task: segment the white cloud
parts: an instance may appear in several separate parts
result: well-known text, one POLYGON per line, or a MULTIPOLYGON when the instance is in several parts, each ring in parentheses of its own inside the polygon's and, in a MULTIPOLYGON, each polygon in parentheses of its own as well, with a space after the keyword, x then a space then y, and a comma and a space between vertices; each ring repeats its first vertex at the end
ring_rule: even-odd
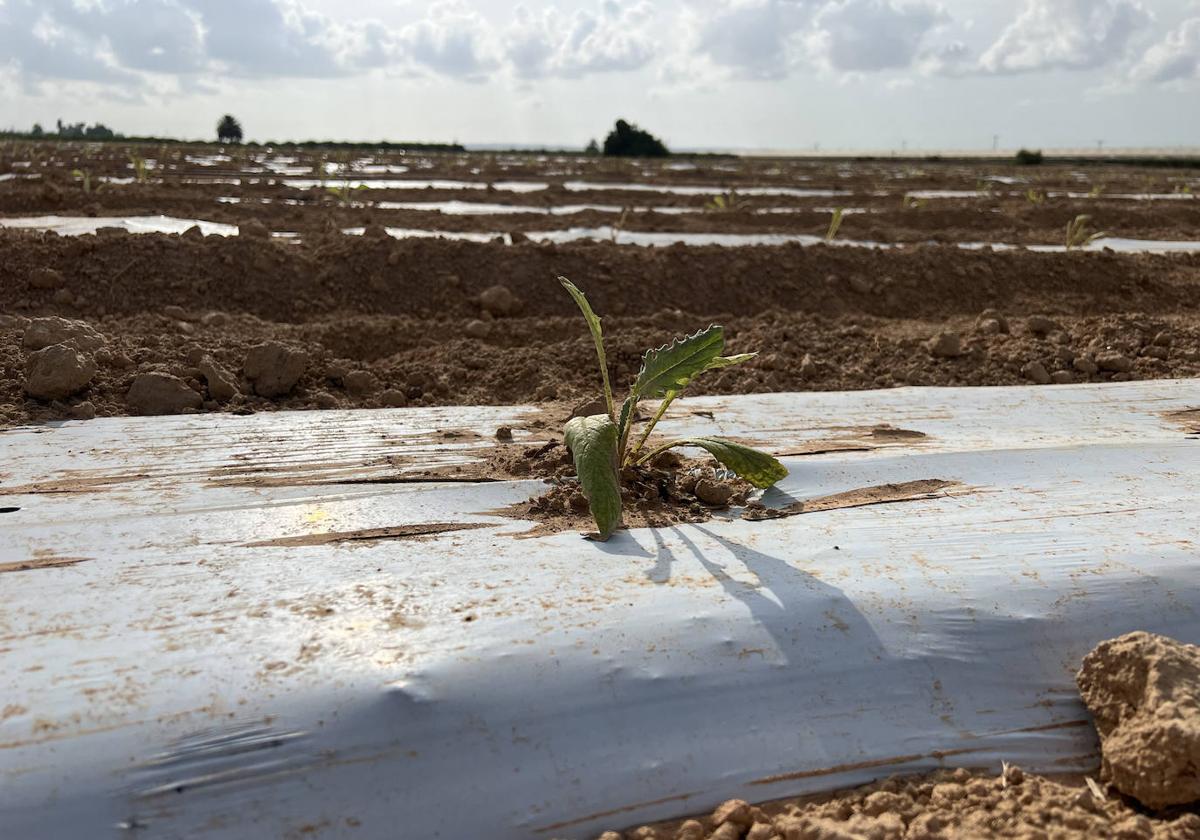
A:
POLYGON ((434 4, 425 18, 404 28, 398 38, 412 61, 436 73, 469 81, 482 81, 499 66, 500 58, 494 34, 484 19, 463 3, 448 0, 434 4))
POLYGON ((707 4, 693 12, 688 25, 690 53, 735 78, 769 80, 784 78, 795 64, 799 53, 798 31, 809 21, 815 3, 805 0, 727 0, 714 4, 707 4))
POLYGON ((1142 81, 1166 82, 1200 77, 1200 17, 1186 19, 1174 30, 1168 33, 1164 40, 1152 46, 1135 66, 1131 74, 1134 79, 1142 81))
POLYGON ((846 0, 827 4, 816 15, 810 32, 805 39, 812 59, 824 69, 841 72, 872 72, 910 67, 918 59, 925 37, 937 27, 949 21, 949 15, 937 5, 926 2, 901 5, 891 0, 846 0))
POLYGON ((1093 69, 1119 61, 1125 56, 1132 37, 1151 22, 1152 16, 1139 0, 1026 0, 1024 9, 980 58, 980 69, 987 73, 1012 74, 1060 69, 1077 70, 1093 69))
POLYGON ((575 78, 594 73, 633 71, 646 66, 656 54, 656 43, 648 30, 653 11, 647 1, 625 6, 616 0, 601 0, 596 11, 578 10, 568 19, 551 7, 536 16, 523 5, 516 8, 514 20, 504 34, 505 55, 517 76, 526 79, 553 77, 575 78))

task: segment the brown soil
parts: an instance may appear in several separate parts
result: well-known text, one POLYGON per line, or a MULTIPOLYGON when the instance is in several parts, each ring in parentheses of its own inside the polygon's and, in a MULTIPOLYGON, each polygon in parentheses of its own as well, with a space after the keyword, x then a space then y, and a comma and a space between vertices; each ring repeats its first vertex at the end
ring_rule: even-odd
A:
POLYGON ((1001 777, 960 769, 913 777, 896 777, 849 791, 771 802, 755 807, 739 801, 728 802, 706 817, 602 834, 601 840, 842 840, 1095 840, 1100 837, 1127 840, 1193 840, 1200 836, 1200 814, 1193 808, 1153 816, 1096 783, 1080 778, 1048 778, 1024 773, 1011 765, 1001 777))
POLYGON ((633 377, 644 349, 713 321, 725 324, 731 352, 760 351, 760 359, 701 380, 695 393, 742 393, 929 385, 984 385, 1193 376, 1200 374, 1200 256, 1147 257, 1102 254, 968 253, 935 245, 899 252, 794 247, 644 249, 606 245, 521 246, 335 237, 311 247, 242 238, 104 235, 75 238, 13 232, 0 234, 0 423, 128 414, 127 394, 136 374, 157 371, 180 377, 205 400, 201 410, 255 410, 524 402, 594 397, 598 385, 592 348, 572 303, 553 280, 564 273, 585 289, 605 321, 615 382, 633 377), (23 393, 30 353, 22 346, 26 319, 44 314, 86 321, 106 338, 90 387, 57 402, 32 399, 23 393), (248 350, 268 340, 302 351, 307 362, 296 385, 283 395, 257 396, 244 375, 248 350), (239 393, 220 398, 199 370, 206 356, 231 375, 239 393), (510 308, 486 311, 479 294, 500 282, 516 298, 510 308), (959 335, 959 345, 932 349, 926 343, 945 330, 959 335), (1111 355, 1127 359, 1105 367, 1094 364, 1111 355), (1049 328, 1031 317, 1050 316, 1049 328))

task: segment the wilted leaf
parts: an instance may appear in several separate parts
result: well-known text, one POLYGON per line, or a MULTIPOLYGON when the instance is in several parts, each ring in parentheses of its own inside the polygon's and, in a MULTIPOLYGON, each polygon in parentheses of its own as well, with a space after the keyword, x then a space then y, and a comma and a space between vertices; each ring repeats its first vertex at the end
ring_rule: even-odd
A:
POLYGON ((585 295, 572 283, 566 278, 561 276, 557 279, 575 301, 582 313, 592 335, 600 366, 605 394, 606 403, 611 419, 614 415, 614 402, 608 372, 600 318, 593 311, 585 295))
POLYGON ((755 353, 749 353, 726 357, 718 357, 712 360, 705 368, 705 370, 713 370, 740 364, 755 358, 759 354, 755 353))
POLYGON ((572 452, 577 473, 597 526, 600 540, 606 540, 622 525, 621 498, 617 460, 618 444, 618 428, 606 414, 574 418, 567 423, 565 429, 565 442, 572 452))
POLYGON ((691 438, 679 441, 672 445, 684 445, 695 446, 705 449, 726 467, 756 487, 764 489, 772 486, 788 475, 788 470, 774 457, 764 452, 726 440, 715 438, 691 438))
POLYGON ((713 326, 684 338, 645 353, 641 369, 632 390, 633 397, 654 399, 663 397, 670 392, 681 392, 695 376, 707 369, 719 358, 724 346, 723 327, 713 326))

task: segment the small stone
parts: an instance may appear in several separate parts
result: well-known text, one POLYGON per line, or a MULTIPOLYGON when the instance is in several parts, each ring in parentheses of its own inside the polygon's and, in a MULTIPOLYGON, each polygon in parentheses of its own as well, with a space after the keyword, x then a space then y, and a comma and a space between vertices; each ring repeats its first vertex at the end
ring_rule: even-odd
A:
POLYGON ((490 335, 491 331, 491 325, 487 322, 475 319, 467 323, 464 330, 466 334, 470 337, 478 339, 484 339, 490 335))
POLYGON ((71 407, 69 410, 70 415, 75 419, 84 420, 90 420, 96 418, 96 410, 94 404, 89 401, 83 401, 71 407))
POLYGON ((496 440, 510 442, 513 440, 513 431, 510 427, 502 426, 496 430, 495 434, 496 440))
POLYGON ((1075 382, 1075 376, 1069 371, 1061 370, 1053 373, 1051 376, 1052 381, 1056 384, 1071 384, 1075 382))
POLYGON ((926 345, 931 355, 941 358, 954 358, 963 355, 960 336, 953 332, 942 332, 931 339, 926 345))
POLYGON ((229 317, 226 313, 214 311, 206 314, 201 318, 201 322, 204 326, 217 327, 226 325, 230 321, 229 317))
POLYGON ((351 393, 358 396, 366 395, 374 391, 378 386, 378 382, 375 376, 368 371, 362 370, 356 370, 348 373, 343 377, 343 382, 346 389, 351 393))
POLYGON ((977 318, 976 325, 981 331, 989 332, 991 328, 984 330, 984 324, 989 324, 994 322, 996 332, 1006 334, 1010 332, 1009 324, 1006 318, 996 309, 989 308, 984 310, 977 318))
POLYGON ((29 283, 30 287, 35 289, 52 290, 62 288, 65 284, 65 279, 61 272, 51 268, 45 267, 34 269, 29 276, 29 283))
POLYGON ((508 287, 501 285, 493 285, 482 292, 479 297, 480 305, 484 311, 495 317, 501 317, 511 315, 518 311, 521 306, 521 302, 511 291, 508 287))
POLYGON ((1032 316, 1026 320, 1025 325, 1027 331, 1032 334, 1039 337, 1044 337, 1056 331, 1065 331, 1061 325, 1049 318, 1042 316, 1032 316))
POLYGON ((189 320, 187 313, 182 307, 175 305, 168 305, 163 308, 163 315, 174 320, 181 321, 189 320))
POLYGON ((393 408, 403 407, 408 405, 408 399, 404 392, 396 389, 387 389, 380 395, 380 402, 383 406, 393 408))
POLYGON ((94 352, 105 346, 106 342, 105 338, 86 322, 55 317, 33 318, 25 329, 22 342, 26 350, 39 350, 56 344, 67 344, 83 351, 94 352))
POLYGON ((231 374, 209 357, 205 357, 198 363, 197 368, 206 381, 209 392, 213 399, 220 402, 224 402, 232 399, 240 393, 240 389, 236 380, 231 374))
POLYGON ((255 219, 239 225, 239 237, 261 240, 269 240, 271 235, 269 229, 260 221, 255 219))
POLYGON ((1101 370, 1122 373, 1127 373, 1133 369, 1133 362, 1128 357, 1121 354, 1113 353, 1105 353, 1097 356, 1096 363, 1101 370))
POLYGON ((140 374, 136 376, 127 394, 126 400, 129 407, 134 413, 142 415, 160 415, 181 414, 188 410, 198 410, 202 407, 203 399, 184 380, 168 374, 153 372, 140 374))
POLYGON ((711 506, 722 507, 728 504, 734 493, 733 488, 727 484, 705 478, 697 482, 694 493, 701 502, 711 506))
POLYGON ((72 346, 57 344, 36 351, 30 355, 26 365, 26 379, 24 390, 28 395, 40 400, 57 400, 64 399, 88 387, 98 371, 97 366, 92 358, 72 346))
POLYGON ((268 342, 251 348, 244 363, 244 373, 252 382, 256 393, 261 396, 270 398, 284 396, 290 393, 306 370, 308 361, 306 354, 288 347, 278 342, 268 342))
POLYGON ((738 799, 732 799, 723 803, 715 809, 712 815, 713 824, 717 826, 729 823, 739 826, 748 827, 753 822, 750 810, 750 805, 746 801, 738 799))
POLYGON ((987 320, 978 321, 975 328, 980 332, 986 335, 997 335, 1002 333, 1001 322, 995 319, 985 319, 987 320))
POLYGON ((1052 379, 1043 364, 1037 361, 1031 361, 1024 366, 1021 370, 1022 376, 1040 385, 1050 384, 1052 379))
POLYGON ((1085 356, 1081 356, 1074 359, 1073 366, 1077 371, 1086 375, 1094 375, 1099 371, 1099 367, 1094 360, 1085 356))

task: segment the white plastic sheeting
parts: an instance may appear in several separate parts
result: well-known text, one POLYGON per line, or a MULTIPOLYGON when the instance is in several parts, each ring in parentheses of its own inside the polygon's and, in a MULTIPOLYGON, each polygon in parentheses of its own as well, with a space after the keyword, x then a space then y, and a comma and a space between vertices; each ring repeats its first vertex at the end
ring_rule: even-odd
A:
POLYGON ((403 483, 404 471, 465 463, 487 449, 499 423, 516 426, 518 445, 542 441, 534 408, 461 408, 100 420, 0 433, 0 822, 5 837, 259 838, 263 837, 588 838, 602 829, 704 810, 731 795, 762 800, 945 765, 997 766, 1004 759, 1034 770, 1084 770, 1096 760, 1094 737, 1071 678, 1081 656, 1100 640, 1140 628, 1200 643, 1200 518, 1200 381, 1039 388, 921 389, 683 400, 664 434, 718 433, 756 442, 782 455, 793 474, 764 500, 776 506, 879 485, 938 479, 942 489, 894 503, 824 509, 763 523, 720 517, 706 524, 623 532, 601 546, 569 533, 521 540, 528 525, 494 513, 538 490, 537 482, 403 483))

